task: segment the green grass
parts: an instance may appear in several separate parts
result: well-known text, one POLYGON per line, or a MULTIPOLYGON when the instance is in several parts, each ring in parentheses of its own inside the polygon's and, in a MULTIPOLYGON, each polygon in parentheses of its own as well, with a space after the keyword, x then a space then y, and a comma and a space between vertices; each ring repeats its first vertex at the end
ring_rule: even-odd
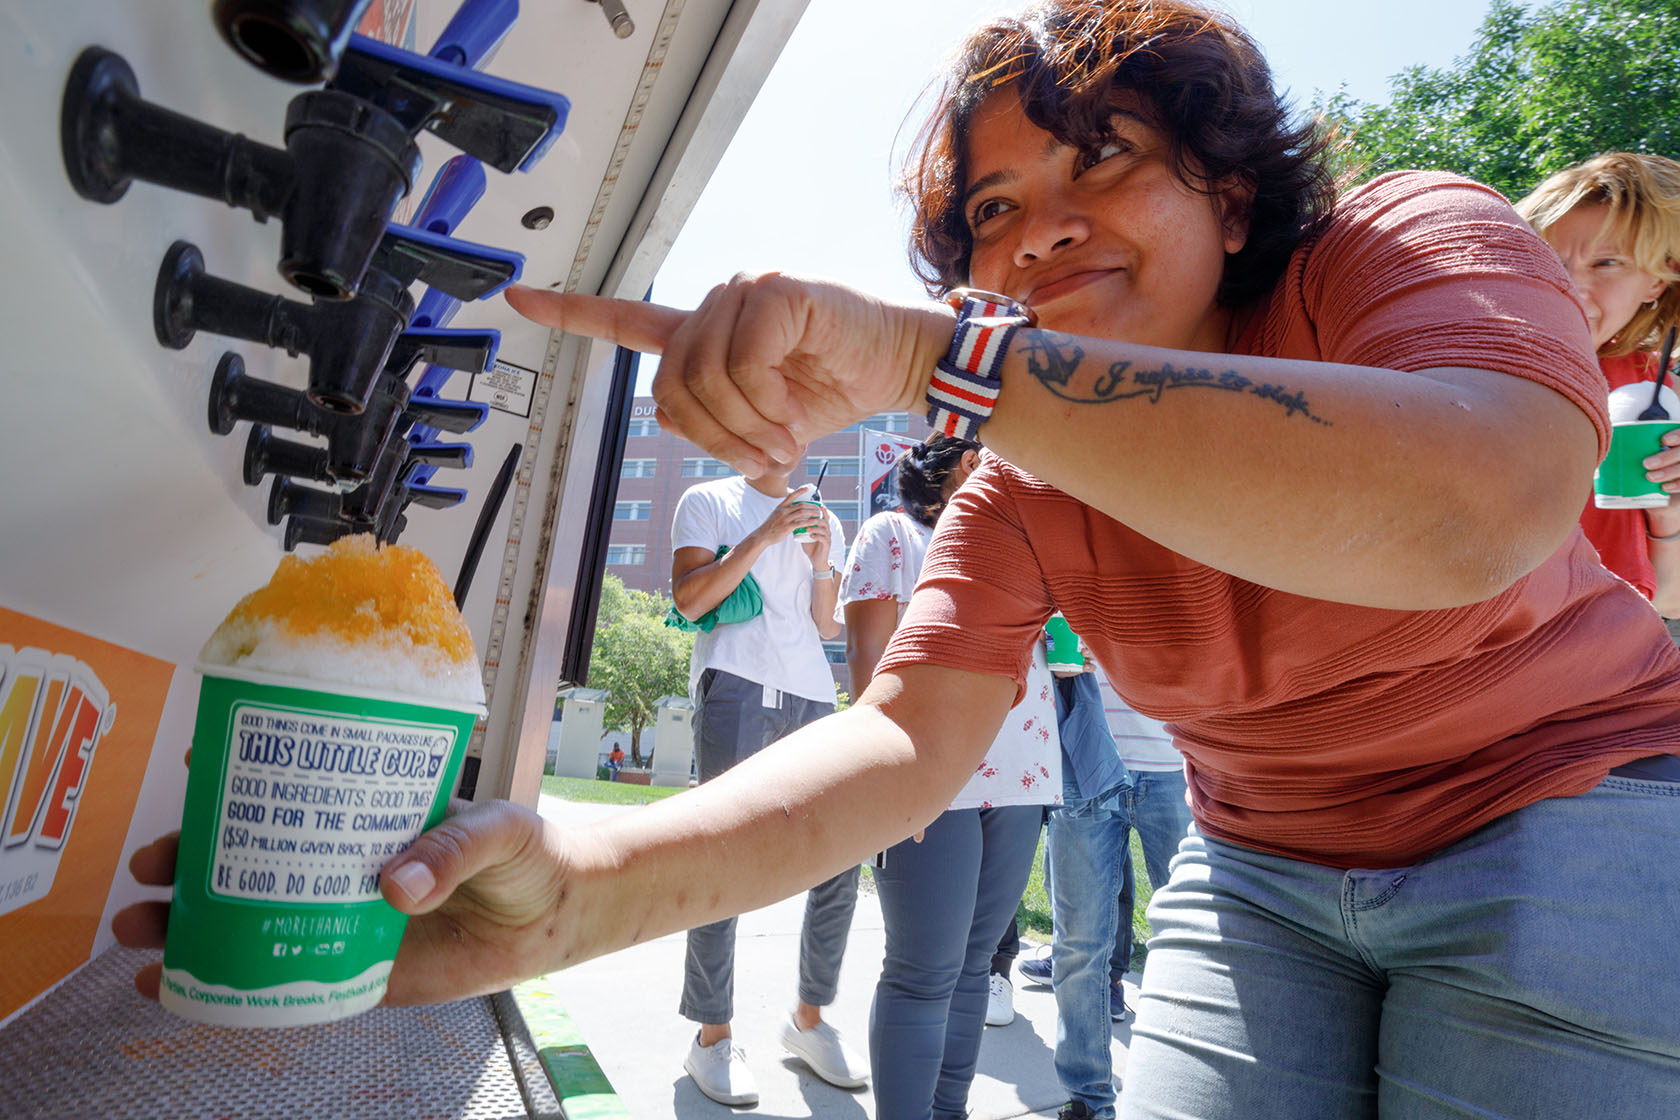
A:
POLYGON ((542 792, 568 801, 611 804, 643 804, 670 796, 682 791, 678 788, 646 786, 589 779, 579 779, 547 775, 542 778, 542 792))

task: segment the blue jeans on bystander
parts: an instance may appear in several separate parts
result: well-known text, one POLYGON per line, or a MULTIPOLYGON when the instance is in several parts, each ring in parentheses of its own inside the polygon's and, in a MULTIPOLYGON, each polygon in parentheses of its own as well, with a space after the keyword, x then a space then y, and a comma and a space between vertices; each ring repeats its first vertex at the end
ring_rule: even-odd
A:
POLYGON ((1091 798, 1080 798, 1071 768, 1065 767, 1063 805, 1051 811, 1047 844, 1054 934, 1052 944, 1052 983, 1058 1010, 1054 1063, 1057 1076, 1071 1100, 1081 1101, 1097 1120, 1114 1120, 1116 1096, 1112 1072, 1109 964, 1121 918, 1117 900, 1122 885, 1123 867, 1130 861, 1127 818, 1123 803, 1124 783, 1091 798))
POLYGON ((870 1019, 870 1048, 877 1120, 958 1120, 967 1115, 967 1100, 978 1058, 988 995, 989 964, 1000 935, 1012 918, 1029 875, 1040 829, 1040 805, 948 810, 927 827, 921 841, 905 840, 887 851, 883 866, 875 872, 885 927, 885 954, 870 1019))
MULTIPOLYGON (((1169 865, 1190 827, 1192 817, 1186 798, 1186 781, 1182 769, 1165 771, 1131 769, 1132 789, 1124 794, 1123 801, 1129 826, 1138 833, 1147 875, 1153 890, 1160 890, 1168 881, 1169 865)), ((1110 961, 1110 977, 1117 981, 1129 970, 1133 949, 1132 917, 1136 897, 1134 863, 1128 850, 1123 861, 1123 881, 1119 899, 1119 922, 1113 955, 1110 961)))

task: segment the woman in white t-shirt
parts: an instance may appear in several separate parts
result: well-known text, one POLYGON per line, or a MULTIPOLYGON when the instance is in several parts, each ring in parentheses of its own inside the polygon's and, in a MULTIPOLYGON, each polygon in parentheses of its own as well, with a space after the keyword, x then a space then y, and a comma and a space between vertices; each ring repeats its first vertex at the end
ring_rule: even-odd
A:
MULTIPOLYGON (((878 1120, 963 1118, 978 1056, 988 996, 989 963, 999 938, 1013 917, 1036 851, 1043 806, 1061 800, 1060 752, 1049 676, 1042 646, 1035 654, 1025 694, 963 790, 925 832, 886 851, 875 872, 883 913, 887 946, 871 1016, 870 1047, 878 1120)), ((897 466, 898 491, 908 511, 877 514, 860 527, 842 577, 837 615, 846 624, 852 695, 861 695, 912 593, 941 508, 978 462, 978 443, 936 435, 902 455, 897 466)))

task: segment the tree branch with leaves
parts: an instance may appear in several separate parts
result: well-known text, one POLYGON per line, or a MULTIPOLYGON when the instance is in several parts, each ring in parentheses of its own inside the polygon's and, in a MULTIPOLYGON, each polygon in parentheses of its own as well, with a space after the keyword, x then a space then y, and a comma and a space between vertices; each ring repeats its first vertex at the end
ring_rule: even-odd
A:
POLYGON ((1315 108, 1342 139, 1331 158, 1340 178, 1349 184, 1400 168, 1450 170, 1497 188, 1514 201, 1550 174, 1601 152, 1618 150, 1680 156, 1680 0, 1563 0, 1530 9, 1510 0, 1494 0, 1469 51, 1444 68, 1412 67, 1393 77, 1387 104, 1362 103, 1341 92, 1317 98, 1315 108))
POLYGON ((644 765, 640 741, 641 731, 653 722, 659 701, 670 695, 687 695, 689 664, 694 636, 663 624, 672 600, 660 594, 627 589, 619 577, 609 574, 604 577, 588 674, 588 686, 610 692, 604 711, 604 727, 629 731, 631 764, 638 767, 644 765))

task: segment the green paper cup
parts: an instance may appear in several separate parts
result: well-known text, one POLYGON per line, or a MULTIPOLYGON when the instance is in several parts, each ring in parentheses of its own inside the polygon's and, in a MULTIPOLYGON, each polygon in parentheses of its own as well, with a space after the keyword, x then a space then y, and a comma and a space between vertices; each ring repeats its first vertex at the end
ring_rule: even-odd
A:
POLYGON ((1613 424, 1610 449, 1594 475, 1594 504, 1599 509, 1616 509, 1659 508, 1668 505, 1669 497, 1660 484, 1648 481, 1643 460, 1663 449, 1662 436, 1680 425, 1672 420, 1627 421, 1613 424))
MULTIPOLYGON (((793 504, 798 505, 812 505, 821 508, 823 503, 815 497, 816 487, 812 484, 804 484, 799 489, 800 495, 793 504)), ((808 530, 803 527, 794 529, 791 536, 803 538, 809 535, 808 530)))
POLYGON ((1078 649, 1078 639, 1063 615, 1059 614, 1052 615, 1045 625, 1047 640, 1046 656, 1050 669, 1065 672, 1071 670, 1084 671, 1085 657, 1078 649))
POLYGON ((202 677, 160 992, 162 1006, 189 1019, 225 1026, 289 1026, 332 1021, 378 1005, 408 918, 385 903, 379 893, 379 869, 444 815, 474 722, 484 715, 484 706, 321 685, 318 681, 200 665, 202 677))

